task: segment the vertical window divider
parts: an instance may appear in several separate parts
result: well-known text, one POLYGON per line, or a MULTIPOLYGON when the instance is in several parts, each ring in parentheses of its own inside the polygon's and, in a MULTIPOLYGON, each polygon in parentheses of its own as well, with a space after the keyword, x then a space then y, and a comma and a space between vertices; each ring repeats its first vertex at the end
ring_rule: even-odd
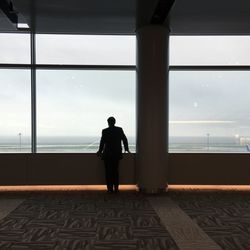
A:
POLYGON ((36 35, 34 31, 31 31, 30 35, 31 49, 31 151, 33 154, 37 152, 37 136, 36 109, 36 47, 35 42, 36 35))

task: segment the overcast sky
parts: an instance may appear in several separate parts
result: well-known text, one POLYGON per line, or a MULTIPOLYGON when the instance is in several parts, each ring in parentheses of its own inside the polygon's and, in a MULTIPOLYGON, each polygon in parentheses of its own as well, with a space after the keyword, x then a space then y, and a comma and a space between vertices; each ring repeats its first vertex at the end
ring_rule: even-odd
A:
MULTIPOLYGON (((42 70, 37 72, 37 99, 38 135, 68 135, 99 136, 102 128, 106 126, 106 117, 113 114, 117 119, 117 125, 121 125, 129 136, 135 135, 135 72, 125 71, 87 71, 71 70, 64 71, 42 70)), ((234 72, 170 72, 170 135, 178 136, 202 136, 207 133, 217 136, 250 136, 249 105, 248 93, 250 93, 250 72, 234 72)), ((102 64, 135 65, 135 37, 131 36, 59 36, 37 35, 37 63, 88 64, 102 64)), ((177 65, 249 65, 250 59, 250 37, 170 37, 170 64, 177 65)), ((30 72, 26 70, 12 70, 0 69, 0 135, 15 135, 19 133, 30 136, 30 72)), ((0 34, 0 63, 29 63, 30 59, 28 35, 0 34)))
POLYGON ((180 72, 174 71, 170 73, 170 121, 170 135, 175 136, 184 136, 188 132, 188 136, 202 136, 208 133, 212 136, 250 136, 249 94, 250 92, 250 72, 245 71, 239 72, 223 72, 217 71, 211 72, 207 71, 191 72, 180 72))

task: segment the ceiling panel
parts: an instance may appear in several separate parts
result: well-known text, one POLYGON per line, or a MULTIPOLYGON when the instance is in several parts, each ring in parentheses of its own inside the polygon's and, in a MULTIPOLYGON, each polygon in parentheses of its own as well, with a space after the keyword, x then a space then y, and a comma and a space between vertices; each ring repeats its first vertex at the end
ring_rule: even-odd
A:
MULTIPOLYGON (((24 16, 29 24, 33 23, 37 33, 62 33, 85 34, 134 34, 137 28, 149 24, 153 13, 159 0, 59 0, 13 0, 14 7, 24 16)), ((250 35, 250 0, 176 0, 169 17, 164 24, 170 27, 171 34, 176 35, 217 35, 221 34, 232 35, 250 35)), ((0 32, 8 30, 12 32, 13 28, 8 21, 0 13, 0 32)))
POLYGON ((0 9, 0 31, 15 31, 16 29, 16 25, 13 24, 7 17, 4 12, 0 9))
POLYGON ((250 34, 250 0, 181 0, 176 0, 171 12, 169 19, 172 34, 181 35, 193 35, 191 34, 197 35, 201 34, 205 35, 209 35, 224 34, 233 35, 250 34))

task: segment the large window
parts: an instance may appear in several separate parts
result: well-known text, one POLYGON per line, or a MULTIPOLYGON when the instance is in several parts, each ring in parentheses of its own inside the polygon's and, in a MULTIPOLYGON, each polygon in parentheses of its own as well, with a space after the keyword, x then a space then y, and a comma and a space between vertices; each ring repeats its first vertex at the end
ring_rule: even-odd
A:
POLYGON ((249 97, 247 93, 250 93, 250 72, 200 71, 196 72, 192 71, 177 71, 170 74, 171 85, 170 90, 170 124, 169 128, 170 136, 170 152, 175 152, 190 151, 197 152, 201 151, 220 152, 248 152, 248 144, 250 144, 250 127, 249 104, 249 97))
POLYGON ((0 33, 0 63, 3 64, 12 64, 10 63, 17 64, 29 64, 31 60, 30 51, 30 35, 28 34, 18 34, 4 33, 0 33))
POLYGON ((105 36, 36 34, 32 40, 29 33, 8 33, 0 35, 0 96, 1 110, 0 133, 0 153, 27 152, 39 152, 80 153, 97 151, 102 129, 107 126, 107 118, 112 115, 116 117, 118 126, 122 126, 128 137, 131 151, 135 151, 135 72, 133 68, 135 64, 135 36, 105 36), (37 65, 31 65, 31 58, 33 58, 37 65), (35 40, 34 47, 30 44, 35 40), (31 135, 31 126, 33 131, 31 135))
POLYGON ((218 65, 222 66, 231 65, 235 66, 240 65, 250 65, 250 36, 170 36, 170 65, 181 65, 185 66, 195 65, 199 66, 212 65, 218 65))
POLYGON ((117 120, 117 126, 122 126, 128 137, 131 150, 135 151, 135 72, 131 71, 75 70, 39 70, 37 73, 37 113, 38 117, 37 122, 38 143, 37 152, 96 152, 98 148, 102 129, 107 127, 107 117, 114 116, 117 120))
POLYGON ((238 152, 245 153, 250 151, 250 126, 249 109, 250 73, 245 66, 250 65, 249 46, 250 37, 246 36, 235 37, 229 36, 197 36, 189 37, 178 36, 171 37, 170 48, 170 64, 169 111, 169 152, 191 152, 236 153, 238 152))
POLYGON ((135 65, 135 36, 115 36, 107 35, 109 36, 100 35, 102 36, 94 35, 46 35, 42 34, 36 36, 37 54, 37 64, 53 64, 96 65, 135 65))
POLYGON ((31 152, 31 116, 30 105, 31 101, 30 94, 30 70, 8 69, 0 69, 0 112, 1 116, 0 125, 0 153, 12 153, 31 152))
MULTIPOLYGON (((1 110, 0 133, 0 152, 31 152, 31 123, 37 130, 37 145, 33 139, 33 153, 37 147, 37 152, 96 152, 101 134, 101 129, 106 127, 106 118, 111 115, 117 117, 117 125, 122 127, 129 138, 131 150, 135 151, 135 73, 134 69, 135 61, 135 36, 98 36, 76 35, 56 35, 36 34, 35 51, 31 54, 31 40, 29 34, 21 33, 19 34, 0 34, 0 94, 1 110), (36 62, 35 68, 31 64, 31 56, 36 62), (31 117, 32 106, 37 119, 31 117), (31 91, 32 83, 36 88, 36 93, 31 91), (36 74, 31 84, 31 72, 36 74), (37 96, 37 102, 31 98, 32 94, 37 96)), ((171 36, 170 41, 170 55, 169 152, 250 152, 250 121, 248 117, 248 98, 250 75, 248 68, 250 64, 250 36, 171 36)))

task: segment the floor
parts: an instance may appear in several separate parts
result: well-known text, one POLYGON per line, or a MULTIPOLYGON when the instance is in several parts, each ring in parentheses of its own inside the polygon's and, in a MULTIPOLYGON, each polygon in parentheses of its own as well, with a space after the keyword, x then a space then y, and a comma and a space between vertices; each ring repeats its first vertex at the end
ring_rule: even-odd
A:
POLYGON ((208 191, 202 192, 182 190, 158 195, 147 195, 132 191, 123 191, 117 194, 109 194, 102 191, 66 192, 8 193, 0 193, 0 249, 6 250, 11 249, 33 250, 54 249, 58 250, 65 249, 75 250, 82 249, 112 249, 116 250, 125 249, 146 249, 150 250, 173 249, 207 250, 212 249, 250 249, 250 192, 228 192, 208 191))

